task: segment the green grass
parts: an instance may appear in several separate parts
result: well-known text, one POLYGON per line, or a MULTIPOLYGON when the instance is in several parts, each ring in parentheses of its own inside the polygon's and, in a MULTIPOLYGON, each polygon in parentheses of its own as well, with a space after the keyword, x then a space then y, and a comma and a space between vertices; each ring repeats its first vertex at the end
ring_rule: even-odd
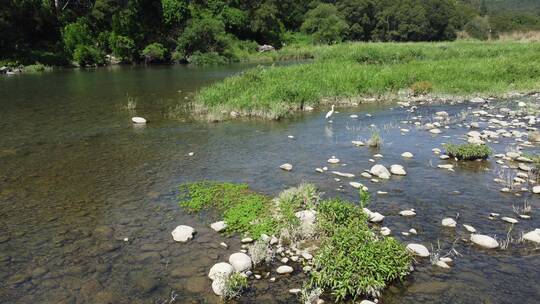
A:
POLYGON ((459 160, 469 160, 486 159, 492 154, 492 150, 487 146, 483 144, 479 145, 475 144, 462 144, 458 145, 454 144, 445 144, 444 147, 447 155, 457 158, 459 160))
POLYGON ((273 60, 314 58, 314 61, 288 66, 257 67, 200 90, 194 101, 195 113, 213 120, 229 119, 229 111, 235 111, 246 117, 258 117, 270 119, 279 119, 303 108, 308 105, 315 106, 327 103, 349 103, 361 97, 393 96, 403 89, 417 88, 420 93, 430 93, 437 96, 444 95, 462 96, 481 95, 497 96, 512 91, 532 91, 540 88, 540 43, 492 42, 446 42, 442 43, 348 43, 331 46, 291 46, 265 56, 271 56, 273 60))
MULTIPOLYGON (((299 221, 294 214, 298 210, 315 209, 317 213, 314 235, 305 236, 304 240, 319 240, 321 245, 314 255, 314 269, 306 286, 312 290, 322 290, 337 302, 350 299, 355 299, 363 295, 378 296, 387 284, 408 274, 412 259, 410 254, 403 245, 391 237, 383 237, 373 232, 368 225, 368 217, 361 206, 366 206, 370 199, 369 192, 359 191, 360 206, 340 199, 320 200, 320 194, 312 184, 305 184, 285 190, 272 200, 265 196, 250 191, 245 184, 207 182, 180 185, 180 205, 188 210, 196 212, 212 208, 224 212, 229 231, 234 232, 246 233, 253 237, 258 237, 262 233, 279 235, 299 225, 299 221)), ((242 278, 236 277, 230 282, 230 297, 237 297, 245 285, 242 278)), ((258 241, 253 245, 262 244, 263 248, 257 251, 266 251, 267 243, 258 241)), ((262 255, 255 260, 262 260, 262 255)))

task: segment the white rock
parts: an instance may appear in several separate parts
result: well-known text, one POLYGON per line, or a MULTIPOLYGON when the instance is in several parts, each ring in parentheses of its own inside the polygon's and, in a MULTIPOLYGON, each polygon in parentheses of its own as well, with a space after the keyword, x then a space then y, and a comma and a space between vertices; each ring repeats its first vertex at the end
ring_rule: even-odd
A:
POLYGON ((280 168, 286 171, 291 171, 293 167, 291 164, 287 163, 280 165, 280 168))
POLYGON ((485 100, 484 99, 479 97, 474 97, 476 98, 473 98, 469 101, 472 103, 485 103, 485 100))
POLYGON ((390 170, 391 173, 395 175, 398 175, 403 176, 407 174, 403 167, 403 166, 395 164, 393 165, 391 165, 390 170))
POLYGON ((457 224, 455 220, 451 218, 444 218, 442 221, 442 226, 447 227, 456 227, 456 223, 457 224))
POLYGON ((229 256, 229 263, 232 265, 235 270, 235 271, 242 272, 251 269, 252 265, 252 263, 251 259, 247 254, 243 253, 235 253, 229 256))
POLYGON ((442 131, 440 129, 436 128, 429 130, 430 133, 435 134, 440 134, 442 131))
POLYGON ((529 241, 537 243, 540 243, 540 229, 536 229, 533 231, 531 231, 523 235, 523 239, 529 241))
POLYGON ((463 224, 463 225, 468 232, 472 233, 476 233, 476 229, 473 227, 469 225, 465 224, 463 224))
POLYGON ((415 216, 416 214, 414 210, 404 210, 399 212, 399 214, 402 216, 415 216))
POLYGON ((518 223, 518 220, 514 219, 515 218, 506 217, 502 217, 501 220, 502 220, 509 223, 514 224, 518 223))
POLYGON ((375 223, 377 223, 383 221, 385 217, 381 214, 377 212, 373 212, 369 214, 369 221, 375 223))
POLYGON ((212 223, 210 226, 214 231, 219 232, 223 230, 227 227, 224 221, 217 221, 219 222, 212 223))
POLYGON ((283 266, 279 266, 276 271, 279 274, 288 274, 293 272, 294 270, 291 266, 285 265, 281 265, 283 266))
POLYGON ((212 289, 214 293, 218 296, 222 296, 224 292, 225 286, 225 279, 220 278, 216 278, 212 283, 212 289))
POLYGON ((291 294, 296 294, 294 295, 301 293, 302 290, 299 288, 292 288, 294 289, 290 289, 289 292, 291 294))
POLYGON ((333 157, 329 159, 328 160, 327 162, 332 164, 336 164, 340 162, 340 160, 334 157, 333 157))
POLYGON ((383 236, 387 236, 391 234, 391 230, 387 227, 382 227, 380 231, 383 236))
POLYGON ((377 303, 367 300, 363 300, 359 303, 362 304, 375 304, 377 303))
POLYGON ((452 258, 448 257, 442 257, 438 260, 445 262, 446 263, 451 263, 453 262, 452 258))
POLYGON ((410 228, 408 232, 411 234, 416 235, 417 235, 417 233, 416 229, 412 228, 411 229, 410 228))
POLYGON ((430 255, 429 250, 424 246, 420 244, 416 244, 412 243, 406 246, 406 248, 414 254, 421 257, 429 257, 430 255))
POLYGON ((350 185, 354 188, 358 189, 362 187, 362 184, 357 182, 349 182, 350 185))
POLYGON ((438 168, 450 170, 453 170, 453 165, 451 164, 440 164, 442 165, 438 165, 438 168))
POLYGON ((352 178, 356 176, 355 175, 350 173, 346 173, 337 171, 332 171, 332 174, 339 176, 348 178, 352 178))
POLYGON ((304 252, 301 254, 302 256, 305 260, 309 260, 313 259, 313 255, 307 252, 304 252))
POLYGON ((241 239, 241 243, 245 244, 248 243, 252 243, 253 241, 253 239, 248 237, 241 239))
POLYGON ((364 142, 360 141, 352 141, 352 144, 355 146, 363 146, 365 145, 364 142))
POLYGON ((401 154, 402 157, 407 158, 412 158, 414 157, 412 153, 408 152, 405 152, 401 154))
POLYGON ((212 280, 214 280, 220 277, 222 278, 226 278, 231 275, 234 271, 234 270, 233 266, 228 263, 224 262, 220 262, 212 266, 209 272, 208 277, 212 280))
POLYGON ((372 175, 370 173, 366 172, 362 172, 361 175, 362 177, 367 178, 372 178, 372 175))
POLYGON ((448 269, 451 267, 445 262, 440 260, 436 262, 436 266, 446 269, 448 269))
POLYGON ((187 241, 192 239, 195 232, 194 228, 184 225, 178 225, 171 233, 172 235, 174 240, 178 242, 187 242, 187 241))
POLYGON ((532 189, 532 192, 536 194, 540 194, 540 185, 536 185, 538 186, 534 186, 532 189))
POLYGON ((370 170, 370 173, 382 179, 389 179, 390 177, 390 173, 383 165, 377 164, 378 165, 374 165, 370 170))
POLYGON ((477 234, 472 234, 470 238, 471 242, 485 248, 492 249, 497 248, 499 245, 497 241, 493 238, 489 236, 485 235, 477 234))
POLYGON ((134 124, 146 124, 146 122, 147 122, 145 118, 139 117, 132 117, 132 119, 131 119, 134 124))

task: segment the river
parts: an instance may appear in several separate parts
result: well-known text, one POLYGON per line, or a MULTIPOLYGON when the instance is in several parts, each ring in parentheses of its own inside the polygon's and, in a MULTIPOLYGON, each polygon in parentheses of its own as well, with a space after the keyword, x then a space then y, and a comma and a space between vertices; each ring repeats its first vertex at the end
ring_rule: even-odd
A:
MULTIPOLYGON (((384 156, 380 162, 388 166, 395 163, 404 165, 408 175, 377 183, 362 180, 374 194, 370 209, 386 214, 385 223, 400 240, 450 248, 453 242, 462 256, 456 257, 451 270, 441 269, 419 259, 415 271, 403 282, 394 282, 382 295, 382 303, 537 303, 540 298, 540 259, 537 248, 529 244, 518 244, 507 250, 483 250, 462 241, 468 237, 460 223, 471 224, 483 233, 505 239, 509 224, 488 218, 490 211, 513 217, 512 205, 521 206, 526 199, 533 207, 532 219, 520 221, 512 231, 513 236, 540 227, 537 217, 540 202, 537 196, 502 194, 493 179, 498 168, 494 160, 457 165, 455 173, 435 168, 441 160, 430 150, 467 132, 458 126, 452 126, 437 137, 408 125, 411 131, 403 135, 401 121, 411 119, 412 114, 391 104, 367 105, 339 110, 329 125, 321 112, 305 113, 280 121, 239 121, 219 123, 193 122, 174 111, 177 104, 186 104, 201 87, 246 69, 246 64, 221 67, 193 68, 183 66, 143 67, 116 67, 91 70, 62 70, 36 75, 19 75, 0 79, 0 303, 218 303, 218 298, 213 295, 207 273, 214 263, 227 260, 229 255, 240 248, 238 237, 220 237, 208 227, 211 215, 187 215, 177 204, 177 184, 205 179, 248 183, 253 189, 271 195, 305 181, 315 183, 328 197, 337 195, 355 201, 358 196, 345 177, 338 181, 329 173, 315 173, 315 168, 327 165, 326 160, 334 155, 343 161, 337 170, 357 174, 373 165, 369 160, 378 152, 384 156), (385 142, 381 150, 353 147, 350 140, 368 139, 374 124, 378 128, 385 142), (170 233, 179 224, 191 225, 198 233, 188 244, 174 243, 170 233), (455 217, 459 212, 458 229, 442 228, 440 222, 443 217, 455 217), (149 122, 145 127, 134 127, 129 120, 134 115, 144 116, 149 122), (404 219, 397 212, 414 207, 418 216, 404 219), (280 171, 279 166, 286 162, 294 165, 292 172, 280 171), (405 150, 414 153, 414 159, 406 160, 400 156, 405 150), (418 230, 417 236, 402 236, 400 231, 418 230), (135 111, 125 109, 129 99, 136 102, 135 111), (219 246, 222 240, 229 244, 229 250, 219 246), (386 191, 387 195, 375 194, 377 190, 386 191), (349 118, 352 113, 360 115, 358 119, 349 118)), ((264 278, 250 283, 252 288, 238 301, 242 303, 289 303, 295 299, 287 290, 301 286, 302 275, 279 279, 273 283, 264 278)), ((421 106, 414 115, 429 116, 443 109, 455 118, 466 109, 466 105, 421 106)), ((497 153, 504 152, 511 138, 491 145, 497 153)))

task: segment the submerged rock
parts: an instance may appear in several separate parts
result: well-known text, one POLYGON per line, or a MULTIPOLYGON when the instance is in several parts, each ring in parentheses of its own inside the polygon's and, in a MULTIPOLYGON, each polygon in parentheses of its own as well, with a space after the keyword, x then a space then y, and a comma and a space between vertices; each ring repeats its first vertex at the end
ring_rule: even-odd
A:
POLYGON ((492 249, 496 248, 500 245, 499 244, 495 239, 491 237, 486 235, 476 234, 472 234, 470 238, 471 242, 475 244, 485 248, 492 249))
POLYGON ((192 239, 195 232, 194 228, 184 225, 178 225, 171 233, 172 235, 174 240, 178 242, 187 242, 187 241, 192 239))
POLYGON ((406 248, 414 254, 421 257, 429 257, 430 255, 429 251, 424 245, 412 243, 406 246, 406 248))
POLYGON ((442 226, 446 227, 450 227, 452 228, 456 227, 456 223, 457 224, 455 220, 451 218, 444 218, 442 221, 442 226))

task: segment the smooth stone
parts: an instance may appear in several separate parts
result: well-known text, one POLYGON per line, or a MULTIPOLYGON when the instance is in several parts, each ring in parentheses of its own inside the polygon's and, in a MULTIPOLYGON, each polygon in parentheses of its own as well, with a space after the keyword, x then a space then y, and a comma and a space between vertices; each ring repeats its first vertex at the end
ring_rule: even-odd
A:
POLYGON ((377 303, 367 300, 363 300, 359 303, 362 304, 375 304, 377 303))
POLYGON ((248 243, 252 243, 253 241, 253 239, 248 237, 241 239, 241 243, 245 244, 248 243))
POLYGON ((473 227, 469 225, 465 224, 463 224, 463 225, 468 232, 472 233, 476 233, 476 229, 473 227))
POLYGON ((420 244, 416 244, 412 243, 406 246, 407 249, 416 255, 422 257, 429 257, 430 255, 429 250, 424 246, 420 244))
POLYGON ((345 173, 337 171, 332 171, 332 174, 339 176, 348 178, 352 178, 356 176, 355 175, 350 173, 345 173))
POLYGON ((294 289, 290 289, 289 292, 290 294, 294 294, 295 295, 301 293, 302 290, 299 288, 292 288, 294 289))
POLYGON ((365 144, 364 142, 360 141, 352 141, 352 144, 355 146, 364 146, 365 144))
POLYGON ((398 175, 403 176, 407 174, 403 167, 403 166, 395 164, 393 165, 391 165, 390 170, 391 173, 395 175, 398 175))
POLYGON ((383 236, 387 236, 391 234, 391 230, 387 227, 382 227, 380 231, 383 236))
POLYGON ((442 221, 442 226, 447 227, 456 227, 456 223, 457 224, 455 220, 451 218, 444 218, 442 221))
POLYGON ((449 269, 450 267, 447 263, 441 260, 440 260, 436 262, 436 266, 437 266, 444 269, 449 269))
POLYGON ((281 265, 283 266, 279 266, 276 271, 279 274, 288 274, 293 272, 294 270, 291 266, 285 265, 281 265))
POLYGON ((407 158, 412 158, 414 157, 412 153, 408 152, 405 152, 401 154, 402 157, 407 158))
POLYGON ((291 164, 287 163, 280 165, 280 168, 283 170, 287 171, 291 171, 293 167, 291 164))
POLYGON ((362 187, 363 185, 361 183, 355 182, 349 182, 350 185, 354 188, 358 189, 362 187))
POLYGON ((213 280, 211 287, 215 295, 220 296, 222 296, 224 292, 225 286, 225 280, 220 278, 213 280))
POLYGON ((533 231, 531 231, 523 235, 523 239, 528 241, 536 243, 540 243, 540 229, 536 229, 533 231))
POLYGON ((184 225, 178 225, 171 233, 172 235, 174 240, 178 242, 187 242, 187 241, 192 239, 195 232, 194 228, 184 225))
POLYGON ((139 117, 132 117, 132 119, 131 119, 133 123, 138 124, 146 124, 147 120, 145 118, 139 117))
POLYGON ((340 162, 340 160, 334 157, 331 158, 326 161, 331 164, 336 164, 340 162))
POLYGON ((473 103, 485 103, 485 99, 479 97, 475 97, 471 99, 470 102, 473 103))
POLYGON ((383 165, 377 164, 378 165, 374 165, 370 170, 370 173, 382 179, 389 179, 390 177, 390 173, 383 165))
POLYGON ((247 254, 238 252, 240 253, 235 253, 230 256, 229 259, 229 263, 234 267, 235 271, 242 272, 248 270, 250 270, 252 266, 252 262, 250 257, 247 254))
POLYGON ((453 170, 453 165, 451 164, 440 164, 442 165, 438 165, 438 168, 450 170, 453 170))
POLYGON ((476 234, 472 234, 470 238, 471 242, 475 244, 485 248, 492 249, 496 248, 500 245, 499 244, 495 239, 491 237, 486 235, 476 234))
POLYGON ((411 210, 404 210, 402 211, 401 211, 398 213, 402 216, 414 216, 416 215, 415 211, 411 210))
POLYGON ((224 230, 227 226, 224 221, 217 221, 219 222, 212 223, 210 226, 214 231, 219 232, 224 230))
POLYGON ((518 220, 517 220, 513 218, 507 217, 503 217, 500 219, 511 224, 515 224, 518 223, 518 220))
POLYGON ((430 133, 435 134, 440 134, 442 131, 440 129, 436 128, 429 130, 430 133))
POLYGON ((220 277, 225 278, 231 275, 234 271, 234 269, 232 265, 223 261, 212 266, 209 272, 208 277, 212 280, 214 280, 220 277))
POLYGON ((534 186, 532 189, 532 192, 536 194, 540 194, 540 185, 536 185, 538 186, 534 186))

